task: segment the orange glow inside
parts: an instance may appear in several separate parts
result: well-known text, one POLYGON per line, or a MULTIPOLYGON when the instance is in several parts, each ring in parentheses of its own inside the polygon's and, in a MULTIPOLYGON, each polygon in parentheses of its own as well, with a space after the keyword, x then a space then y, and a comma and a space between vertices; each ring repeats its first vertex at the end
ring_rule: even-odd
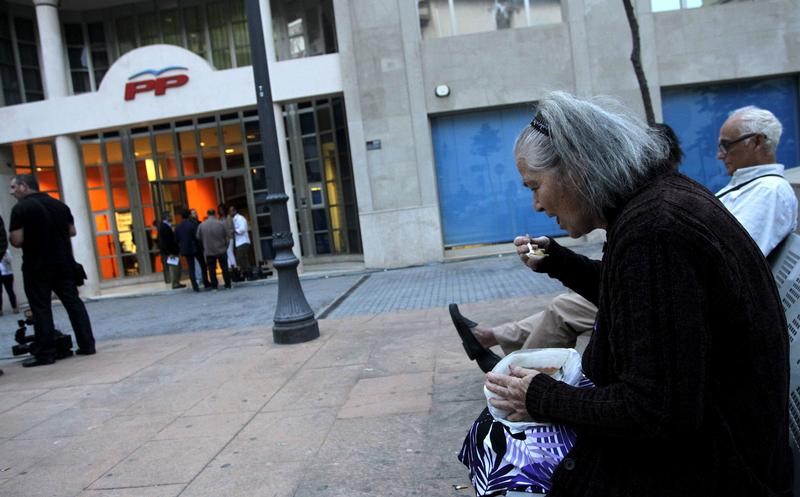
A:
POLYGON ((112 235, 97 235, 96 238, 98 253, 99 257, 115 255, 114 245, 112 235))
POLYGON ((88 195, 91 208, 93 212, 103 211, 108 209, 108 204, 107 197, 103 189, 96 189, 92 190, 88 190, 88 195))
POLYGON ((12 146, 12 151, 13 155, 14 163, 18 168, 21 166, 30 166, 31 164, 27 144, 23 143, 14 143, 12 146))
POLYGON ((119 276, 118 266, 115 258, 100 258, 100 266, 101 274, 103 279, 113 279, 119 276))
POLYGON ((39 183, 40 191, 45 192, 58 191, 58 186, 57 177, 54 169, 50 168, 42 168, 41 170, 37 169, 37 176, 39 183))
POLYGON ((200 220, 205 218, 207 209, 215 209, 218 203, 217 201, 214 178, 201 178, 203 179, 186 180, 187 201, 190 208, 194 208, 197 212, 200 220))

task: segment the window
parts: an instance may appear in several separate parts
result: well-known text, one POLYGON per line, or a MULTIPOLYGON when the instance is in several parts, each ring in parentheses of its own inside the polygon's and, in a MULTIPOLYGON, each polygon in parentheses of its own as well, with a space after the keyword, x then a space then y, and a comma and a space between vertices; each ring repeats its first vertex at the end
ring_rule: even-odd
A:
POLYGON ((11 105, 23 102, 20 92, 20 87, 17 72, 17 66, 14 59, 14 51, 9 17, 7 13, 0 11, 0 84, 3 90, 3 97, 5 105, 11 105))
POLYGON ((562 22, 562 18, 560 0, 418 0, 417 4, 421 30, 423 38, 433 38, 524 27, 542 24, 562 22))
POLYGON ((186 34, 187 43, 186 48, 200 56, 206 59, 206 45, 205 32, 203 28, 203 23, 201 17, 201 12, 199 7, 188 7, 183 9, 183 17, 186 34))
POLYGON ((229 10, 227 5, 223 2, 208 4, 207 9, 208 26, 210 35, 212 55, 212 64, 218 69, 226 69, 232 67, 232 61, 228 26, 229 24, 229 10))
POLYGON ((337 44, 332 4, 332 0, 299 0, 291 3, 273 0, 271 4, 274 40, 277 60, 284 60, 333 53, 337 51, 337 44))
POLYGON ((137 46, 136 35, 136 28, 134 19, 131 15, 117 19, 115 23, 116 29, 116 36, 119 55, 122 55, 132 50, 137 46))
POLYGON ((26 18, 14 17, 13 22, 13 33, 16 37, 16 42, 19 59, 19 69, 22 75, 23 88, 24 92, 24 101, 28 102, 42 100, 44 97, 43 87, 40 73, 33 18, 26 18))
POLYGON ((56 156, 53 142, 45 141, 33 143, 13 143, 12 148, 13 163, 15 170, 15 174, 33 174, 39 183, 39 190, 43 192, 47 193, 56 198, 60 198, 60 187, 56 170, 56 156))
POLYGON ((688 9, 721 4, 730 3, 738 1, 751 1, 749 0, 651 0, 651 7, 653 12, 658 12, 683 9, 688 9))
POLYGON ((109 67, 109 58, 103 22, 92 22, 90 23, 68 23, 64 25, 64 36, 67 52, 73 90, 75 94, 96 90, 109 67))

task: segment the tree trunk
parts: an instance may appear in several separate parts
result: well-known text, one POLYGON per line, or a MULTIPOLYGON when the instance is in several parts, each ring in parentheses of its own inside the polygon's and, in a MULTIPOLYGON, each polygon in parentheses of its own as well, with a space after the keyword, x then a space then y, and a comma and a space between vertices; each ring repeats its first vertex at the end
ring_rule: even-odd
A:
POLYGON ((649 90, 645 74, 641 65, 639 27, 631 0, 623 0, 624 6, 630 27, 633 45, 630 59, 634 69, 638 82, 642 96, 647 122, 652 127, 655 123, 654 114, 649 90))

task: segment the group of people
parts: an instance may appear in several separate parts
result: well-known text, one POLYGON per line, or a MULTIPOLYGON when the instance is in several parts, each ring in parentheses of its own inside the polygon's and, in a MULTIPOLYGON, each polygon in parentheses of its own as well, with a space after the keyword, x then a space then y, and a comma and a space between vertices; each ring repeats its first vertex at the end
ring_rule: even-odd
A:
POLYGON ((251 245, 247 219, 232 205, 226 210, 224 204, 220 204, 218 210, 210 209, 206 211, 207 217, 200 223, 196 209, 183 209, 179 212, 183 220, 173 229, 172 216, 168 210, 161 213, 161 222, 158 227, 158 244, 164 269, 165 281, 174 289, 187 287, 181 281, 181 257, 185 258, 193 291, 199 292, 201 281, 204 289, 218 289, 217 266, 223 275, 224 288, 231 288, 231 277, 229 268, 237 267, 246 275, 250 270, 251 245), (195 264, 200 267, 198 272, 195 264))
POLYGON ((533 208, 554 218, 571 237, 580 237, 596 229, 605 229, 606 239, 601 262, 577 254, 548 237, 519 236, 513 241, 524 265, 559 280, 572 291, 554 299, 545 311, 515 323, 488 328, 463 317, 454 303, 449 311, 467 353, 487 374, 484 387, 495 397, 490 404, 507 413, 507 420, 550 423, 544 438, 540 428, 515 434, 484 410, 470 429, 459 457, 467 467, 479 496, 514 490, 558 496, 623 496, 792 495, 792 459, 789 446, 788 397, 788 327, 766 256, 797 226, 797 199, 775 157, 783 126, 771 112, 751 106, 733 111, 719 131, 718 154, 732 180, 716 195, 676 171, 681 155, 677 141, 667 131, 650 128, 624 111, 555 91, 540 101, 536 117, 518 136, 514 149, 515 164, 525 186, 533 192, 533 208), (501 358, 488 349, 498 344, 506 354, 522 348, 573 347, 578 334, 592 332, 582 359, 584 382, 568 385, 536 370, 511 366, 509 375, 490 372, 501 358), (545 253, 529 255, 533 243, 545 253))

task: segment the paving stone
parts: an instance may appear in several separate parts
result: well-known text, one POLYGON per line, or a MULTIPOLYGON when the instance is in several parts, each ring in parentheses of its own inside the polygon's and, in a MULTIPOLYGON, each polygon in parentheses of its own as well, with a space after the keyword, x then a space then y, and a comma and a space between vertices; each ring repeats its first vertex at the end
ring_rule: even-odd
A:
POLYGON ((362 371, 362 367, 354 366, 347 366, 339 368, 307 369, 300 370, 289 381, 263 408, 264 412, 314 408, 338 407, 343 405, 362 371))
POLYGON ((0 390, 0 414, 28 401, 43 395, 50 391, 46 389, 37 389, 35 390, 0 390))
POLYGON ((94 408, 90 409, 77 407, 70 407, 51 417, 17 436, 16 439, 55 438, 77 436, 84 434, 100 426, 106 421, 114 416, 114 411, 94 408))
POLYGON ((199 473, 228 442, 228 438, 212 437, 195 438, 164 440, 155 440, 147 442, 129 456, 105 473, 91 485, 91 489, 109 489, 138 486, 149 486, 167 484, 188 483, 199 473))
POLYGON ((119 489, 93 490, 85 490, 76 497, 178 497, 186 485, 178 484, 180 485, 163 485, 148 487, 125 488, 119 489))
POLYGON ((354 418, 382 416, 395 414, 419 412, 427 413, 431 407, 432 373, 416 373, 363 379, 359 381, 351 391, 347 401, 338 414, 338 418, 354 418))
POLYGON ((263 464, 289 462, 306 462, 316 459, 320 448, 326 439, 336 419, 337 408, 297 410, 288 412, 267 412, 256 415, 247 425, 225 448, 211 463, 218 466, 229 464, 263 464))
POLYGON ((253 417, 253 413, 226 413, 222 414, 199 415, 179 417, 163 429, 156 435, 155 440, 183 439, 185 438, 206 437, 211 433, 218 437, 231 438, 239 432, 253 417))
POLYGON ((207 468, 186 488, 180 497, 244 497, 248 496, 293 497, 299 481, 304 479, 308 462, 296 463, 237 464, 212 465, 207 468))
POLYGON ((41 402, 37 403, 27 402, 18 406, 8 410, 0 415, 0 437, 7 438, 12 438, 17 436, 48 420, 51 417, 71 407, 71 402, 55 401, 53 402, 41 402))
POLYGON ((214 414, 248 412, 256 412, 262 409, 265 405, 286 382, 286 378, 274 377, 246 377, 238 376, 228 380, 207 396, 199 401, 186 412, 186 416, 195 416, 207 414, 214 414))

